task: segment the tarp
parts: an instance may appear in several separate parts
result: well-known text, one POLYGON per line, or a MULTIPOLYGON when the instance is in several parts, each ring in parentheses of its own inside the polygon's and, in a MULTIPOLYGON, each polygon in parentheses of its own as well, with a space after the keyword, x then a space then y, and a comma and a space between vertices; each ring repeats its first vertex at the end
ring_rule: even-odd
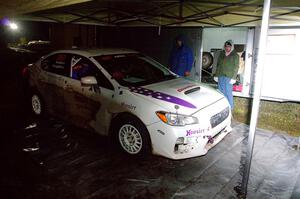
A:
MULTIPOLYGON (((234 123, 232 132, 221 142, 213 148, 204 156, 177 161, 171 160, 157 156, 150 156, 142 158, 135 158, 127 156, 114 149, 107 138, 98 136, 79 129, 67 127, 58 121, 54 120, 42 120, 33 127, 17 131, 20 138, 24 134, 23 146, 23 151, 28 155, 20 154, 11 154, 10 160, 24 159, 28 157, 37 164, 27 167, 23 166, 24 179, 31 179, 35 176, 37 182, 34 187, 31 183, 19 183, 18 186, 27 188, 32 186, 27 198, 41 198, 46 195, 50 198, 176 198, 184 198, 227 199, 238 198, 233 188, 240 184, 246 157, 247 139, 249 128, 246 124, 234 123), (47 179, 43 172, 47 171, 47 179)), ((300 197, 300 153, 294 147, 297 143, 297 138, 285 134, 258 129, 256 138, 249 184, 248 199, 265 198, 272 198, 283 199, 300 197)), ((6 168, 1 174, 5 177, 0 179, 0 191, 2 186, 5 193, 13 190, 10 196, 23 196, 22 192, 11 189, 18 178, 9 178, 6 168)), ((10 150, 14 148, 6 142, 5 146, 10 150)), ((13 168, 21 165, 13 164, 13 168)), ((5 166, 6 160, 1 159, 5 166)))
MULTIPOLYGON (((227 1, 221 0, 215 0, 211 1, 205 0, 202 1, 190 0, 181 1, 177 0, 164 0, 146 1, 136 0, 134 1, 108 0, 11 0, 0 4, 0 17, 9 17, 18 19, 40 21, 45 21, 63 23, 73 23, 90 24, 108 26, 216 26, 220 27, 235 26, 253 26, 260 25, 263 8, 263 0, 231 0, 227 1)), ((300 17, 300 0, 276 0, 272 2, 270 24, 282 24, 299 25, 300 17)))

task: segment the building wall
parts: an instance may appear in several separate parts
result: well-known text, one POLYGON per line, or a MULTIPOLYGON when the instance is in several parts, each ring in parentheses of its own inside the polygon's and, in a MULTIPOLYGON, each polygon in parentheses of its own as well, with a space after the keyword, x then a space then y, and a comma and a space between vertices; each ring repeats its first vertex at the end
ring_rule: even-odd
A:
POLYGON ((61 49, 70 48, 74 45, 74 41, 76 40, 80 41, 79 47, 96 47, 96 36, 95 38, 96 32, 96 27, 94 26, 85 25, 73 24, 66 24, 52 23, 50 26, 50 39, 52 44, 55 49, 61 49))
POLYGON ((248 28, 246 27, 238 27, 234 28, 204 28, 203 31, 203 51, 207 51, 209 52, 214 48, 218 48, 222 49, 225 41, 230 39, 233 40, 234 44, 246 44, 247 42, 247 36, 248 28))
MULTIPOLYGON (((279 28, 270 28, 268 32, 268 36, 266 54, 263 73, 261 96, 265 99, 283 101, 293 101, 300 102, 300 92, 298 92, 298 86, 300 83, 300 79, 298 78, 300 71, 299 63, 300 51, 298 50, 300 45, 300 27, 295 28, 281 27, 279 28)), ((259 50, 259 37, 260 29, 256 28, 254 55, 255 59, 253 60, 252 69, 252 79, 251 84, 252 86, 251 93, 253 93, 255 82, 255 76, 257 64, 257 57, 259 50)))

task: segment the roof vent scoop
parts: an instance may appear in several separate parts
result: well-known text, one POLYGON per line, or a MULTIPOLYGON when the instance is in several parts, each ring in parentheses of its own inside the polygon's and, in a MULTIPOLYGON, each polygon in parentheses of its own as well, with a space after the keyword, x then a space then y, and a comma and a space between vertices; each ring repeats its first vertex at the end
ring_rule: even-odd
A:
POLYGON ((191 89, 190 89, 184 92, 184 94, 186 94, 187 95, 197 91, 200 91, 200 87, 196 87, 191 89))

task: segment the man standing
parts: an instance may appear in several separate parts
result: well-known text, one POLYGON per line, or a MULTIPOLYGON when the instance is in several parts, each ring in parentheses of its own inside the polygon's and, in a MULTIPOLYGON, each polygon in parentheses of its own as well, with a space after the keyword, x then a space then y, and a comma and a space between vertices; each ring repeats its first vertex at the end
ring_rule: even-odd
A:
POLYGON ((179 75, 179 76, 183 76, 186 77, 190 75, 190 73, 194 60, 193 52, 192 51, 185 43, 184 39, 182 35, 180 35, 176 37, 176 42, 175 46, 172 50, 169 63, 171 71, 179 75))
POLYGON ((239 57, 235 50, 234 49, 233 41, 231 40, 227 40, 224 45, 224 49, 220 54, 218 58, 217 65, 217 67, 214 79, 218 82, 218 88, 225 96, 229 102, 232 110, 234 106, 232 91, 232 85, 236 82, 236 78, 239 67, 239 57))

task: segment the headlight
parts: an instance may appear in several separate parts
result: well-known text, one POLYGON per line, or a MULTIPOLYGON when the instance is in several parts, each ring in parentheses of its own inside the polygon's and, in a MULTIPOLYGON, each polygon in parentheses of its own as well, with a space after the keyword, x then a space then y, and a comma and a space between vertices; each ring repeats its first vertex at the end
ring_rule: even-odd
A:
POLYGON ((198 123, 198 118, 191 116, 184 115, 175 113, 171 113, 162 111, 157 111, 156 114, 160 119, 162 121, 167 124, 174 126, 183 126, 187 125, 196 124, 198 123))

